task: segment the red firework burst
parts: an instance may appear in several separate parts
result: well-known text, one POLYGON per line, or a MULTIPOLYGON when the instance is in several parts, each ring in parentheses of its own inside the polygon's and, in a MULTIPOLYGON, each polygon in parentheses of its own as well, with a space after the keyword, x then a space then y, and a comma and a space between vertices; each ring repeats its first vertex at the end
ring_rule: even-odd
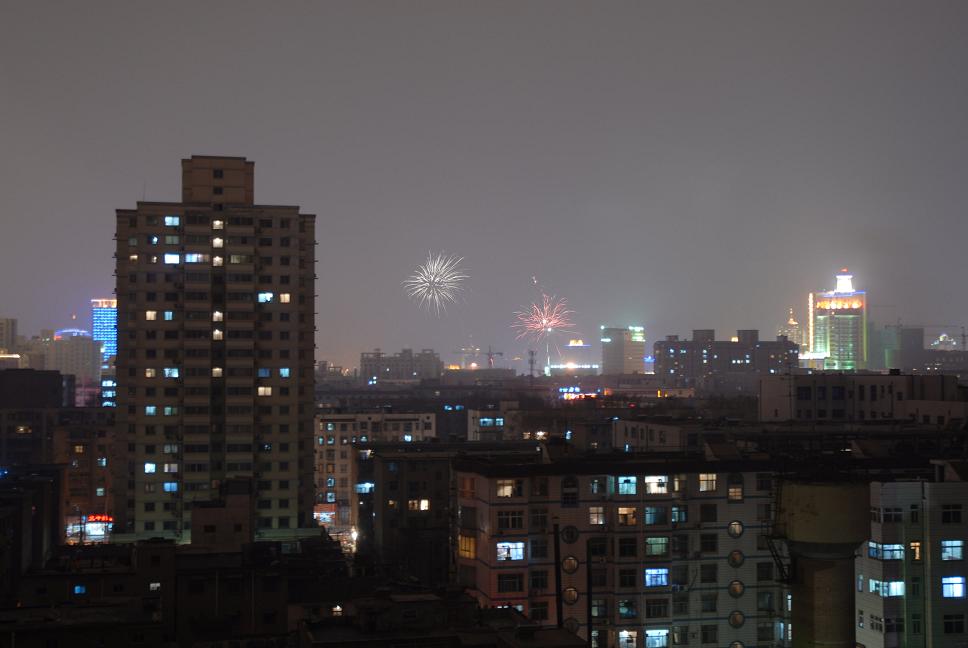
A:
POLYGON ((567 301, 543 293, 541 303, 533 303, 526 309, 515 313, 516 320, 512 327, 519 330, 517 340, 528 337, 538 340, 544 339, 556 331, 566 331, 574 327, 570 317, 574 312, 567 307, 567 301))

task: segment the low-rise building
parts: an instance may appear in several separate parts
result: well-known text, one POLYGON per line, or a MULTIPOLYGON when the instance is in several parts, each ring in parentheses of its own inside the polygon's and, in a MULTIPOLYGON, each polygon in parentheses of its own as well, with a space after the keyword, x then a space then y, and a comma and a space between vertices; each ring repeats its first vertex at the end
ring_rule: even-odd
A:
POLYGON ((938 426, 963 426, 968 418, 968 388, 959 385, 957 377, 949 375, 927 375, 901 374, 893 370, 890 374, 825 372, 802 374, 764 376, 760 383, 759 417, 761 421, 834 422, 892 422, 899 421, 938 426))

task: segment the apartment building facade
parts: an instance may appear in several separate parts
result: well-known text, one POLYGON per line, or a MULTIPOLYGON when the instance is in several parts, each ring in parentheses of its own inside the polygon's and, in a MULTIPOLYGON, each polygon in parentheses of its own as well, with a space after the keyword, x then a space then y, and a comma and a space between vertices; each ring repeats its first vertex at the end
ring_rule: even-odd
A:
POLYGON ((871 538, 855 561, 857 642, 867 648, 927 648, 968 645, 968 573, 965 550, 968 539, 968 485, 964 463, 940 463, 936 465, 936 479, 884 482, 872 482, 871 487, 871 538))
POLYGON ((437 438, 436 417, 435 413, 371 412, 351 414, 317 414, 315 420, 316 437, 314 445, 316 498, 314 508, 314 516, 319 523, 324 525, 330 534, 341 538, 359 527, 359 494, 372 491, 373 483, 359 483, 359 454, 366 451, 375 443, 392 442, 417 443, 437 438))
POLYGON ((138 536, 188 539, 193 502, 212 498, 223 480, 249 476, 256 482, 257 530, 260 537, 284 537, 291 529, 312 524, 313 466, 310 447, 313 442, 314 258, 314 216, 300 213, 299 207, 254 204, 254 163, 243 158, 195 156, 182 161, 182 202, 139 202, 135 208, 117 210, 116 261, 118 320, 117 394, 118 442, 129 460, 114 475, 116 530, 138 536))
POLYGON ((556 625, 559 612, 555 591, 561 591, 560 612, 564 625, 587 637, 590 628, 593 646, 629 648, 681 645, 784 646, 789 633, 787 596, 765 538, 769 531, 774 498, 772 474, 765 462, 646 461, 587 458, 528 466, 469 460, 456 464, 459 493, 458 579, 483 607, 513 606, 541 625, 556 625))
POLYGON ((761 421, 788 421, 826 423, 903 421, 923 425, 963 425, 968 419, 968 388, 959 385, 957 377, 952 375, 917 375, 892 372, 888 374, 865 373, 818 372, 809 374, 775 375, 763 377, 760 382, 759 416, 761 421))

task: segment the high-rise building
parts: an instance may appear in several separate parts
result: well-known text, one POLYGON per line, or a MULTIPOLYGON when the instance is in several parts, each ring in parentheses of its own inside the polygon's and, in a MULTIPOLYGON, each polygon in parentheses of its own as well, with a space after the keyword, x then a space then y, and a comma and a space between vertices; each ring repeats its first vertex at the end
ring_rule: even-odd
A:
POLYGON ((104 298, 91 300, 92 338, 102 344, 102 366, 106 367, 109 363, 109 359, 117 355, 117 299, 104 298))
POLYGON ((791 342, 801 347, 801 350, 806 351, 804 347, 803 331, 801 326, 794 316, 794 311, 792 307, 789 310, 789 317, 786 323, 777 330, 777 335, 786 337, 791 342))
POLYGON ((630 326, 623 328, 601 326, 602 359, 601 372, 605 375, 643 373, 645 366, 645 339, 644 326, 630 326))
POLYGON ((253 479, 259 537, 287 537, 295 527, 311 525, 313 503, 314 215, 301 214, 298 207, 254 204, 254 163, 238 157, 195 156, 182 161, 182 202, 139 202, 135 208, 117 210, 117 296, 118 300, 117 415, 120 442, 128 448, 115 494, 116 532, 186 539, 193 503, 217 497, 219 483, 238 477, 253 479))
POLYGON ((17 343, 17 320, 12 318, 0 318, 0 352, 14 353, 17 343))
POLYGON ((853 370, 867 368, 867 308, 866 291, 853 289, 852 276, 844 267, 836 277, 836 286, 834 290, 813 292, 808 295, 808 336, 811 354, 825 355, 824 368, 832 370, 853 370))

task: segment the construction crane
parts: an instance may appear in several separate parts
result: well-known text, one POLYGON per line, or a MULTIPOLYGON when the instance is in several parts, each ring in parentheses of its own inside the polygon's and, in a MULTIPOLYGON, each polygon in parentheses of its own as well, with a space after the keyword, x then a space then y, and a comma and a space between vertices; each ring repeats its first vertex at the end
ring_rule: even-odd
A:
POLYGON ((488 346, 486 354, 482 352, 481 348, 471 345, 468 346, 463 347, 453 352, 459 354, 462 358, 462 364, 464 369, 469 368, 469 360, 477 358, 484 354, 487 359, 488 368, 494 368, 494 358, 498 356, 504 357, 504 353, 499 351, 494 351, 491 346, 488 346))
POLYGON ((498 351, 493 351, 489 344, 488 349, 486 356, 488 363, 488 367, 492 369, 494 368, 494 360, 495 356, 499 356, 503 357, 505 353, 498 351))

